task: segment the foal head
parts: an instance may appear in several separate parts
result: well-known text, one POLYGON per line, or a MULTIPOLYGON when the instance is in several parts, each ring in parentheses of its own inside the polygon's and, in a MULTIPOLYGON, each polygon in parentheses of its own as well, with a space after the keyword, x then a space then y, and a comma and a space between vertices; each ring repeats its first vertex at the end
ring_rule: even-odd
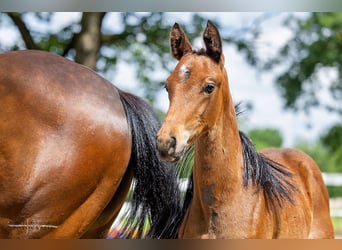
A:
POLYGON ((174 57, 179 61, 174 70, 168 78, 165 87, 168 92, 170 104, 164 123, 158 134, 158 149, 162 159, 170 161, 178 161, 182 156, 186 149, 213 126, 222 112, 224 100, 230 96, 227 95, 228 87, 228 81, 226 72, 224 66, 224 58, 222 52, 222 42, 217 28, 209 21, 204 31, 203 36, 205 48, 198 51, 193 51, 192 47, 183 31, 177 23, 173 27, 170 36, 171 51, 174 57))

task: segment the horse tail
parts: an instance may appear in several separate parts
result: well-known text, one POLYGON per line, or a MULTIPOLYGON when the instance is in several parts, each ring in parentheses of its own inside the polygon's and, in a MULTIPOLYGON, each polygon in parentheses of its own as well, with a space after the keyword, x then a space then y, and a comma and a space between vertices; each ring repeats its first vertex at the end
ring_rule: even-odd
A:
POLYGON ((123 233, 123 238, 176 238, 179 227, 188 205, 186 201, 181 196, 178 184, 177 169, 173 164, 160 161, 157 153, 156 144, 156 135, 161 125, 156 115, 149 104, 140 98, 131 94, 119 90, 121 101, 124 107, 131 132, 132 138, 132 152, 130 161, 128 167, 132 169, 134 174, 133 181, 134 190, 130 203, 130 211, 125 215, 124 224, 121 229, 123 233))

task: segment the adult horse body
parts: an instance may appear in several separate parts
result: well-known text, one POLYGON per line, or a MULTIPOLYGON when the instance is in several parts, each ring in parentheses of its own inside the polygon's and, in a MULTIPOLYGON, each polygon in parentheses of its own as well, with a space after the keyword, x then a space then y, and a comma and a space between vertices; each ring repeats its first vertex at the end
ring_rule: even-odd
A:
POLYGON ((157 147, 163 159, 174 162, 179 160, 190 145, 194 144, 195 156, 193 174, 194 195, 178 234, 179 238, 333 238, 334 234, 330 216, 328 194, 318 167, 312 159, 301 151, 290 149, 266 149, 260 153, 256 152, 253 145, 247 137, 238 130, 236 115, 228 84, 228 77, 225 69, 221 38, 216 27, 209 21, 203 35, 206 49, 194 51, 185 34, 178 24, 173 25, 170 38, 172 54, 179 62, 165 83, 169 94, 170 106, 161 129, 158 133, 157 147))
POLYGON ((132 227, 144 225, 145 216, 151 216, 151 229, 150 237, 172 237, 172 228, 164 228, 165 220, 181 210, 181 206, 175 172, 171 166, 160 162, 157 156, 155 136, 160 126, 152 110, 147 103, 136 97, 121 91, 88 68, 49 53, 36 51, 8 52, 0 56, 0 219, 0 238, 104 238, 125 200, 132 178, 136 179, 136 190, 132 202, 134 210, 130 215, 139 217, 128 220, 133 223, 132 227))

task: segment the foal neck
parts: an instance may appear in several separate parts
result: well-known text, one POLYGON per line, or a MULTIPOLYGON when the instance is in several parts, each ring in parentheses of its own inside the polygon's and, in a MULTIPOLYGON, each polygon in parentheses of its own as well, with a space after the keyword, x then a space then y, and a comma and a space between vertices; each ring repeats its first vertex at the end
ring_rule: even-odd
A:
POLYGON ((199 138, 195 143, 195 161, 193 175, 193 179, 194 191, 192 204, 189 213, 190 219, 184 222, 184 226, 188 228, 186 230, 191 236, 192 226, 196 228, 197 234, 204 238, 214 238, 223 236, 225 231, 229 231, 230 223, 226 223, 234 217, 234 208, 236 212, 236 204, 241 204, 235 200, 238 199, 243 189, 243 159, 242 150, 235 110, 228 87, 228 81, 225 90, 223 97, 223 104, 218 118, 214 126, 199 138), (201 222, 196 226, 193 225, 201 222))
POLYGON ((238 194, 242 188, 243 182, 243 162, 242 149, 234 106, 227 85, 226 93, 224 96, 224 102, 220 116, 214 126, 206 133, 201 136, 195 144, 194 186, 194 200, 200 208, 203 218, 208 221, 213 220, 213 215, 219 211, 222 206, 226 207, 234 200, 233 196, 238 194))

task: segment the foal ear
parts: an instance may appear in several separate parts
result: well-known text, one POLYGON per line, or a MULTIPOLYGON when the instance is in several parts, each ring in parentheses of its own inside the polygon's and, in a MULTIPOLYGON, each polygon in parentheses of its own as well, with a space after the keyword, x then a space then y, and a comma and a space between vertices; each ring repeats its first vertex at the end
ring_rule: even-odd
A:
POLYGON ((220 35, 218 30, 214 24, 210 21, 209 20, 203 34, 203 37, 207 52, 208 56, 212 58, 217 64, 220 60, 222 52, 222 43, 220 35))
POLYGON ((170 35, 170 43, 172 55, 178 60, 180 60, 183 55, 192 51, 192 47, 187 37, 184 32, 178 24, 176 22, 172 28, 170 35))

